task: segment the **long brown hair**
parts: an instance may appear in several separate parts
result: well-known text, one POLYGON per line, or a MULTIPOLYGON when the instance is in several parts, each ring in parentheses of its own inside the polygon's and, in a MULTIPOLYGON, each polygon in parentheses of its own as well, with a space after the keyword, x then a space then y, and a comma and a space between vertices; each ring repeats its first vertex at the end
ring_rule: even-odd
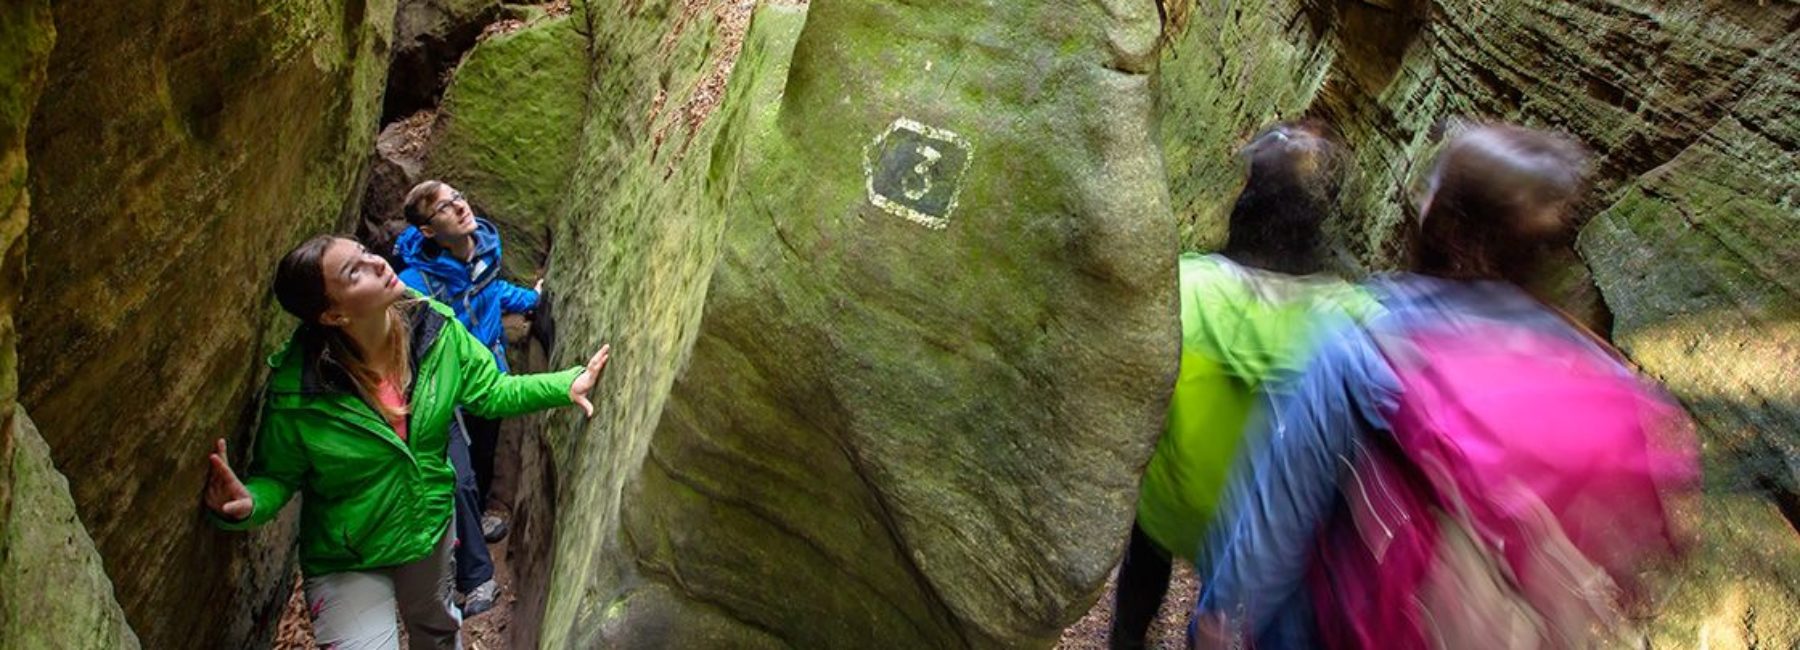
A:
MULTIPOLYGON (((301 327, 323 343, 323 354, 343 368, 349 376, 358 395, 389 420, 404 418, 410 410, 408 404, 391 408, 375 397, 375 388, 382 380, 355 343, 341 328, 322 324, 318 319, 331 307, 323 267, 323 256, 328 246, 345 237, 333 235, 320 235, 305 241, 282 258, 275 273, 274 294, 285 311, 300 319, 301 327)), ((409 301, 401 301, 390 307, 387 314, 390 323, 388 348, 394 356, 391 367, 401 370, 399 389, 402 395, 409 394, 413 374, 410 364, 410 321, 406 311, 409 301)))
POLYGON ((1420 218, 1413 241, 1413 268, 1420 273, 1459 280, 1504 280, 1526 286, 1551 249, 1569 244, 1574 231, 1572 212, 1586 194, 1587 152, 1569 137, 1508 124, 1492 123, 1457 126, 1437 155, 1425 180, 1429 203, 1420 218))

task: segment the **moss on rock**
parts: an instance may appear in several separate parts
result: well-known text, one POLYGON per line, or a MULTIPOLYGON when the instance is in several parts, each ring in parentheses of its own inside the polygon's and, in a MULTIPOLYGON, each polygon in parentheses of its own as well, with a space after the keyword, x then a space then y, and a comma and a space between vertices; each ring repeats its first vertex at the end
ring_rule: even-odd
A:
POLYGON ((621 117, 592 120, 576 186, 605 200, 579 204, 559 230, 554 280, 622 292, 582 292, 579 313, 599 315, 570 342, 613 341, 626 381, 613 387, 614 412, 562 448, 578 477, 559 503, 563 516, 546 643, 654 647, 675 637, 619 622, 658 620, 674 612, 708 611, 718 647, 768 637, 797 646, 990 647, 1049 643, 1086 605, 1115 561, 1135 496, 1135 470, 1148 454, 1175 355, 1173 268, 1176 245, 1152 123, 1150 77, 1160 24, 1153 2, 1046 3, 975 9, 945 3, 818 3, 808 7, 802 32, 797 8, 761 8, 723 106, 684 149, 641 116, 664 90, 668 107, 682 105, 705 22, 663 32, 616 27, 595 41, 604 60, 593 97, 618 98, 621 117), (672 82, 655 78, 669 60, 672 82))
POLYGON ((20 311, 20 401, 32 409, 110 575, 127 618, 149 647, 241 647, 268 638, 291 584, 291 530, 274 527, 251 536, 212 531, 200 518, 195 497, 213 438, 230 436, 240 464, 250 444, 240 432, 253 420, 263 354, 292 328, 292 320, 277 315, 268 290, 277 257, 304 238, 348 223, 375 131, 393 26, 394 0, 289 0, 257 4, 69 1, 54 4, 57 41, 27 139, 32 203, 26 261, 32 281, 20 311))
POLYGON ((1800 36, 1791 31, 1760 57, 1746 78, 1753 79, 1725 115, 1677 156, 1631 182, 1612 206, 1583 231, 1582 248, 1617 319, 1613 335, 1621 348, 1680 397, 1702 426, 1709 454, 1707 495, 1690 516, 1702 534, 1696 559, 1670 580, 1671 600, 1651 627, 1657 647, 1789 647, 1800 644, 1800 473, 1800 307, 1800 123, 1793 110, 1800 102, 1800 36))
POLYGON ((630 610, 649 606, 666 615, 671 595, 640 598, 646 588, 620 530, 625 488, 647 461, 648 446, 671 389, 693 343, 727 212, 724 201, 737 177, 738 152, 747 136, 768 128, 787 73, 788 54, 805 18, 805 7, 774 5, 759 8, 721 112, 693 125, 680 112, 661 108, 688 105, 722 63, 724 42, 716 16, 685 14, 679 2, 656 2, 618 21, 577 7, 571 19, 591 38, 596 67, 586 94, 592 98, 580 138, 578 160, 564 217, 554 222, 550 282, 559 295, 561 355, 569 360, 607 341, 614 345, 603 410, 589 423, 579 423, 565 416, 556 427, 577 434, 553 437, 561 480, 552 577, 541 646, 591 647, 650 637, 658 628, 674 639, 715 638, 721 643, 750 641, 756 634, 714 609, 692 628, 630 624, 686 619, 630 610), (688 146, 664 148, 671 135, 688 146), (706 637, 682 636, 685 630, 705 631, 706 637))
POLYGON ((1224 244, 1228 212, 1243 183, 1243 169, 1234 159, 1234 151, 1261 125, 1300 116, 1310 105, 1335 60, 1334 53, 1307 32, 1312 27, 1291 3, 1219 3, 1202 1, 1173 3, 1185 6, 1186 29, 1171 35, 1171 43, 1161 63, 1158 91, 1161 148, 1169 175, 1169 191, 1185 250, 1215 250, 1224 244))
POLYGON ((585 42, 568 16, 546 20, 480 43, 465 58, 446 93, 426 173, 460 188, 483 214, 500 226, 507 249, 504 260, 509 275, 528 284, 547 259, 550 221, 561 213, 568 198, 584 116, 588 67, 585 42))

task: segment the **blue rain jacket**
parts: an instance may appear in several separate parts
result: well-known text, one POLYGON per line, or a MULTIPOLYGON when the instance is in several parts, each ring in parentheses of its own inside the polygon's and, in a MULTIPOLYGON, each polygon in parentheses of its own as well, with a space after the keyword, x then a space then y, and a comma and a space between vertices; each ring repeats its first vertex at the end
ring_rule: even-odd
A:
POLYGON ((537 292, 511 283, 499 277, 501 269, 501 241, 499 232, 491 222, 477 217, 475 253, 469 264, 457 259, 414 227, 410 227, 399 236, 394 245, 395 254, 407 267, 399 273, 400 279, 410 287, 452 307, 458 320, 494 355, 500 372, 509 372, 504 346, 505 336, 501 320, 502 313, 523 313, 536 308, 539 298, 537 292))

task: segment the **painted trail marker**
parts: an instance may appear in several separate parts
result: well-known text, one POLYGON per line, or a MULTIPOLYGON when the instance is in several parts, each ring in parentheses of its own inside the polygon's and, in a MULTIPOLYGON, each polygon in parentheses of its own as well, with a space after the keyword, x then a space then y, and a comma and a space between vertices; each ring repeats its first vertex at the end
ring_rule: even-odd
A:
POLYGON ((932 127, 903 117, 897 119, 865 148, 864 168, 869 202, 887 212, 931 229, 947 228, 972 157, 973 147, 965 138, 948 130, 932 127))

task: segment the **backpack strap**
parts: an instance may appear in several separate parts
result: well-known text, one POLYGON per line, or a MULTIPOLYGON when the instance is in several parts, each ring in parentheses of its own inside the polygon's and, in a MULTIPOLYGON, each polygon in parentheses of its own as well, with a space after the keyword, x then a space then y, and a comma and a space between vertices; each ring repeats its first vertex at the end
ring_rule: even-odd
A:
POLYGON ((427 286, 428 292, 432 298, 441 302, 448 304, 448 299, 441 284, 432 278, 431 274, 421 271, 419 275, 425 282, 427 286))

